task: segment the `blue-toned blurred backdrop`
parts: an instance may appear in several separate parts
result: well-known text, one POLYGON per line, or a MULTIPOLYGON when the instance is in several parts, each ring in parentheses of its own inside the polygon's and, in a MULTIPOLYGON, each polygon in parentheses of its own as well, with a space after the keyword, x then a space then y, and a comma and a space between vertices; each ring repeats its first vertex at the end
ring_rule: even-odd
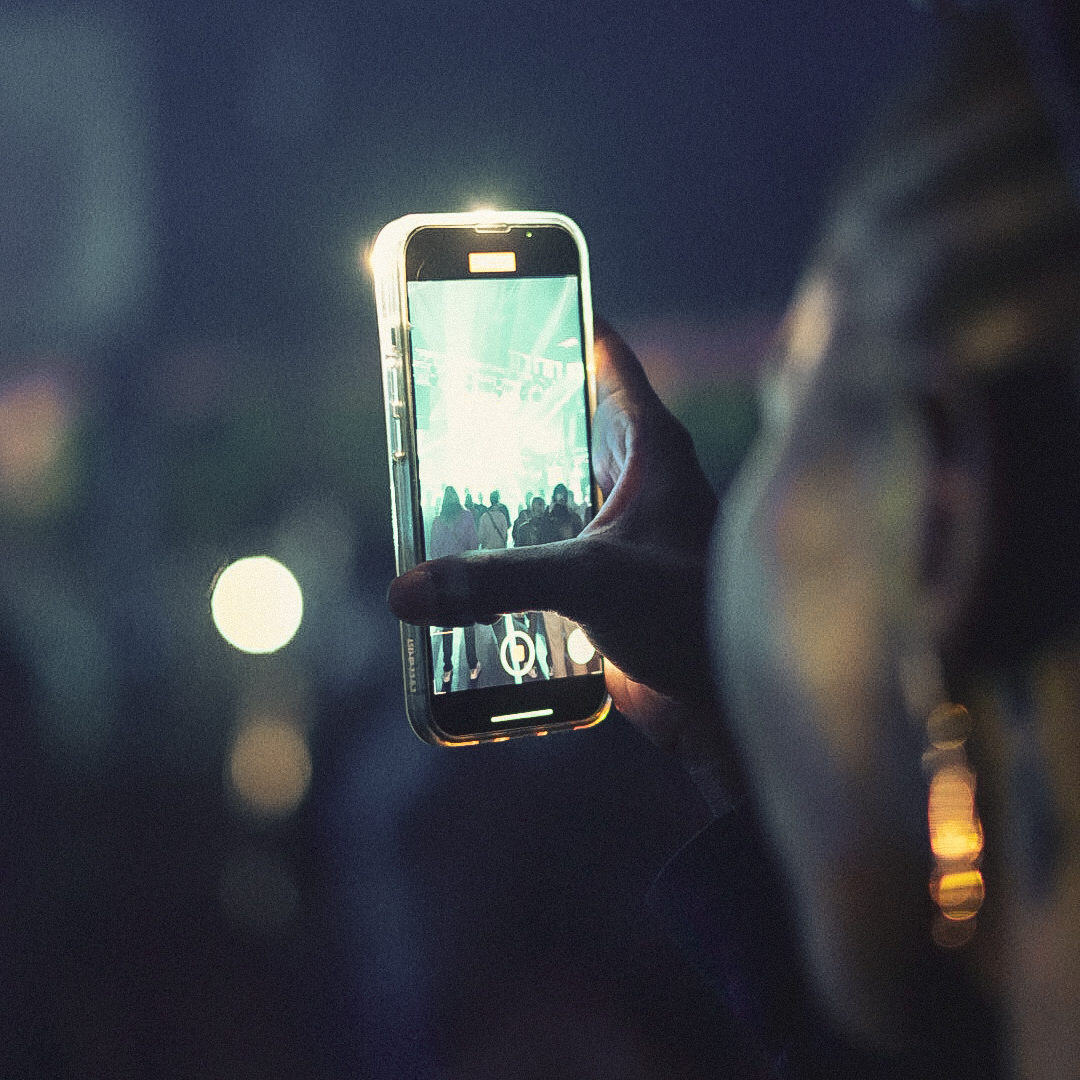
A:
POLYGON ((409 733, 401 701, 395 625, 382 602, 392 564, 375 316, 361 255, 382 223, 405 212, 491 205, 567 211, 590 238, 596 308, 628 334, 665 398, 691 427, 711 475, 723 485, 753 429, 752 370, 782 309, 841 161, 877 100, 933 28, 908 4, 613 3, 371 2, 81 0, 7 5, 0 15, 0 1069, 2 1077, 329 1078, 701 1077, 715 1075, 730 1051, 701 984, 646 914, 642 897, 664 861, 705 819, 685 780, 616 717, 590 732, 469 751, 434 750, 409 733), (210 607, 232 603, 222 569, 255 554, 287 567, 285 601, 303 597, 299 628, 246 653, 219 634, 210 607))

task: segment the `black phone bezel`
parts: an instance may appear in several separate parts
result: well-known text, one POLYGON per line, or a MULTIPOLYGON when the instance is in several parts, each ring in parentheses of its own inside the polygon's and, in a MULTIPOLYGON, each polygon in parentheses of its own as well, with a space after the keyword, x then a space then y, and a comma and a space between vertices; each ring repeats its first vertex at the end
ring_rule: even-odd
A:
POLYGON ((607 692, 603 673, 576 675, 438 694, 432 692, 430 705, 432 722, 437 731, 449 741, 496 737, 540 730, 552 730, 590 723, 603 707, 607 692), (549 716, 494 723, 492 717, 547 708, 553 710, 549 716))
POLYGON ((519 278, 581 275, 580 257, 574 238, 567 230, 555 225, 534 225, 481 230, 467 226, 422 226, 409 236, 405 249, 406 281, 475 279, 482 276, 519 278), (478 275, 469 270, 468 253, 479 252, 514 251, 517 264, 514 271, 478 275))

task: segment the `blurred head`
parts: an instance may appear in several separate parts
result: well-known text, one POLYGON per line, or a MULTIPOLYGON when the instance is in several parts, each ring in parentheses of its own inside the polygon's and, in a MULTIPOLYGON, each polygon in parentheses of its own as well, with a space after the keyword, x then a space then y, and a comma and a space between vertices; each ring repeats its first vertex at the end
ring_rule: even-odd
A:
POLYGON ((497 490, 491 490, 489 497, 489 501, 491 506, 495 506, 499 504, 500 500, 500 492, 497 490))
POLYGON ((1080 605, 1080 431, 1074 342, 1080 329, 1080 216, 1051 130, 1030 83, 1023 54, 1002 24, 984 15, 970 24, 885 116, 855 166, 787 319, 766 400, 763 431, 727 506, 714 589, 719 665, 751 779, 797 892, 808 953, 836 1014, 868 1030, 883 972, 881 950, 901 940, 910 912, 921 912, 926 898, 926 788, 919 769, 926 715, 911 715, 911 671, 941 672, 944 692, 963 702, 1056 644, 1074 639, 1080 605), (816 901, 847 889, 837 852, 880 852, 880 868, 868 863, 866 894, 847 919, 829 925, 816 901), (847 778, 832 789, 829 807, 798 805, 805 790, 790 778, 816 773, 847 778), (834 831, 800 832, 798 815, 820 811, 834 831))
POLYGON ((566 505, 568 501, 569 495, 567 487, 564 484, 560 483, 554 487, 552 495, 552 505, 566 505))
POLYGON ((446 517, 455 517, 460 514, 462 507, 459 496, 455 488, 451 486, 447 486, 444 490, 440 512, 441 516, 446 517))
POLYGON ((546 507, 543 497, 537 496, 532 499, 530 507, 530 513, 533 518, 538 518, 544 515, 546 511, 546 507))

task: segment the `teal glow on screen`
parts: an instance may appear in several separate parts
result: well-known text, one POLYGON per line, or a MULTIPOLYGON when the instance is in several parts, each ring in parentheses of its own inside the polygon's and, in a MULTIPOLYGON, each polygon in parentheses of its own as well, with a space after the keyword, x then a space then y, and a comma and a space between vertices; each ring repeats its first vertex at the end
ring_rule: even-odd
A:
POLYGON ((556 484, 565 483, 575 501, 587 500, 589 471, 584 367, 576 276, 531 278, 494 278, 409 282, 408 296, 416 414, 420 492, 427 532, 445 488, 452 485, 463 502, 467 492, 485 504, 492 489, 500 491, 502 501, 515 517, 529 493, 549 499, 556 484))

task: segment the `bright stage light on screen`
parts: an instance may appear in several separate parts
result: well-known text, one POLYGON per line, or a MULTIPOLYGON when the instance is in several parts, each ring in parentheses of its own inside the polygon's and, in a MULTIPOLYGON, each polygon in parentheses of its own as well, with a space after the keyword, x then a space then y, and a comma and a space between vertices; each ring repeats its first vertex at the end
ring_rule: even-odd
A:
POLYGON ((237 560, 220 573, 215 583, 211 599, 211 610, 215 625, 224 639, 236 648, 246 653, 267 654, 279 650, 290 642, 300 626, 303 612, 302 592, 293 574, 281 563, 267 556, 254 556, 237 560))

